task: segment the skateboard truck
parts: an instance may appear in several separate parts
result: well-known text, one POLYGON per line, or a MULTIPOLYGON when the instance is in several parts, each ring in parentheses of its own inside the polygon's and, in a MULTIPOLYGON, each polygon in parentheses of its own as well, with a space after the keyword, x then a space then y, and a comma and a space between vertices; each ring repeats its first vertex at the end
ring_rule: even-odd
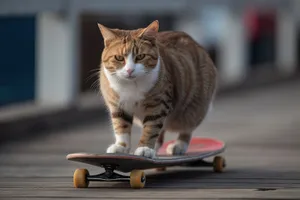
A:
POLYGON ((146 182, 146 177, 144 171, 140 170, 135 170, 131 171, 130 176, 126 176, 113 172, 116 168, 116 166, 114 165, 106 164, 101 167, 104 167, 105 171, 105 172, 100 174, 94 175, 90 175, 87 169, 76 169, 74 173, 73 180, 74 186, 77 188, 87 188, 89 184, 90 181, 129 181, 132 188, 143 188, 146 182))
POLYGON ((214 169, 217 173, 218 171, 218 169, 215 169, 215 165, 221 165, 223 169, 224 168, 226 167, 226 163, 224 159, 220 164, 220 161, 217 159, 222 159, 219 157, 215 157, 214 161, 212 162, 207 161, 203 160, 199 160, 194 162, 183 164, 183 166, 194 167, 214 167, 214 169))
POLYGON ((103 165, 103 167, 105 170, 105 172, 95 175, 87 175, 86 178, 89 181, 130 181, 130 177, 128 176, 122 175, 115 172, 113 171, 117 168, 116 167, 115 165, 103 165))

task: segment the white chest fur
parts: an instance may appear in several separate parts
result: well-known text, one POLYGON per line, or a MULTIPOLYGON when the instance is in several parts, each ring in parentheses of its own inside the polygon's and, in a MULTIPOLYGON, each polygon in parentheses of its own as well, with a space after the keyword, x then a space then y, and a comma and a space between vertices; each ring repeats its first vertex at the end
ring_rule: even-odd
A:
POLYGON ((135 81, 136 82, 128 83, 124 83, 121 85, 117 85, 111 84, 111 86, 118 94, 120 98, 119 103, 122 108, 127 112, 129 113, 133 113, 135 111, 136 107, 137 104, 144 99, 144 97, 145 93, 149 90, 147 90, 150 84, 146 85, 145 84, 141 84, 135 81))

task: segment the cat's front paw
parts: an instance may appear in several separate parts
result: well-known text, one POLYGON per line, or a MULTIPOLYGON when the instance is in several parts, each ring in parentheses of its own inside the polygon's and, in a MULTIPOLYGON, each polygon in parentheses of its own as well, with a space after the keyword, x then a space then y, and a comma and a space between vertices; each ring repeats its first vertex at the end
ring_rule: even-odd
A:
POLYGON ((168 145, 166 150, 167 154, 174 155, 184 155, 186 152, 188 148, 188 144, 185 142, 181 141, 177 141, 168 145))
POLYGON ((143 156, 149 158, 154 158, 156 154, 156 151, 155 150, 148 147, 139 147, 135 150, 134 155, 143 156))
POLYGON ((106 153, 129 153, 129 151, 130 149, 123 146, 119 144, 113 144, 107 148, 106 153))

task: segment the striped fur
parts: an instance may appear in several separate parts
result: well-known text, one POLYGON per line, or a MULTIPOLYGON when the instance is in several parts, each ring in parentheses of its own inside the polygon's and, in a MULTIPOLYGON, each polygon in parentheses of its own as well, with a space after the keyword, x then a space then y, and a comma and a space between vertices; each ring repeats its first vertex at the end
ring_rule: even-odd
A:
POLYGON ((158 32, 158 21, 155 21, 144 29, 128 30, 110 29, 99 24, 99 28, 104 39, 105 47, 102 53, 102 58, 100 78, 100 86, 103 97, 110 113, 113 129, 116 137, 124 134, 125 139, 122 141, 116 139, 116 143, 110 146, 107 151, 112 153, 121 152, 129 152, 130 146, 130 139, 132 123, 136 122, 141 125, 142 129, 141 137, 135 154, 150 157, 155 156, 155 151, 162 145, 165 131, 177 132, 179 135, 176 143, 168 147, 169 154, 181 154, 185 152, 187 148, 194 129, 202 122, 206 115, 215 93, 216 87, 217 71, 212 61, 204 49, 185 33, 172 31, 164 32, 158 32))

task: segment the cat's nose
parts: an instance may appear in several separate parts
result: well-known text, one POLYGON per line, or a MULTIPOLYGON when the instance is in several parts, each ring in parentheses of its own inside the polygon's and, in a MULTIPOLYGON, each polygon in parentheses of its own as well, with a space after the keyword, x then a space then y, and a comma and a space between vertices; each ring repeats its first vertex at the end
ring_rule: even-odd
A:
POLYGON ((129 76, 130 75, 133 73, 134 69, 130 68, 128 69, 126 69, 126 70, 129 76))

